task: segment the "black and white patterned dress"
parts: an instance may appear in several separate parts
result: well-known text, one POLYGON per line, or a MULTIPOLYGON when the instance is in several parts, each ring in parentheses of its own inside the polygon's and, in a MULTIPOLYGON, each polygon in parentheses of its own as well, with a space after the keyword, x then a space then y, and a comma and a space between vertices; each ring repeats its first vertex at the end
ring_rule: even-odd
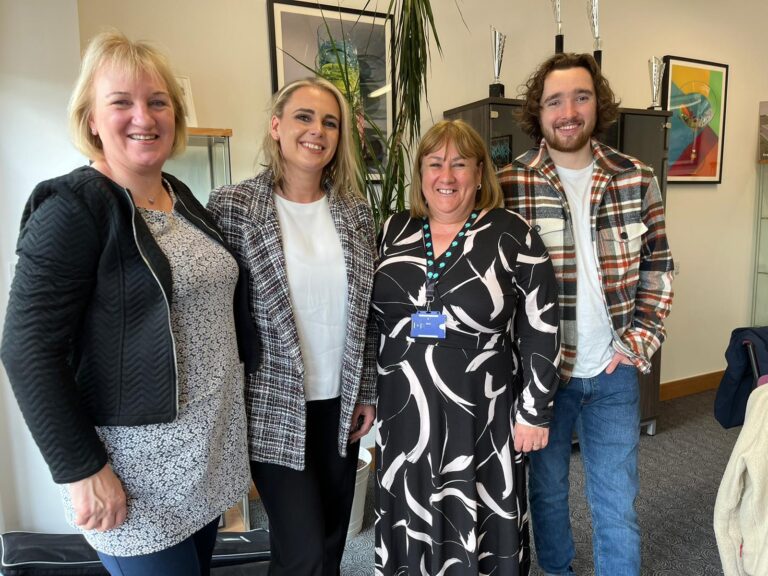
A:
MULTIPOLYGON (((85 537, 96 550, 115 556, 129 556, 152 553, 175 545, 220 515, 246 493, 250 477, 248 467, 245 412, 243 396, 244 376, 238 355, 233 313, 233 296, 238 274, 237 262, 226 250, 178 213, 138 209, 170 264, 174 283, 170 315, 178 368, 178 416, 173 422, 153 425, 97 427, 97 431, 108 452, 110 465, 122 482, 127 496, 127 519, 120 527, 105 532, 85 531, 85 537)), ((73 524, 73 511, 67 487, 62 488, 67 519, 73 524)))
POLYGON ((400 212, 385 225, 374 284, 373 305, 381 335, 379 351, 376 462, 376 575, 527 575, 529 558, 524 458, 514 450, 513 426, 515 421, 544 426, 550 418, 551 399, 556 389, 559 352, 556 278, 542 241, 519 215, 504 209, 494 209, 479 218, 434 264, 441 271, 432 308, 446 314, 446 339, 410 337, 411 314, 425 308, 426 253, 423 222, 400 212))

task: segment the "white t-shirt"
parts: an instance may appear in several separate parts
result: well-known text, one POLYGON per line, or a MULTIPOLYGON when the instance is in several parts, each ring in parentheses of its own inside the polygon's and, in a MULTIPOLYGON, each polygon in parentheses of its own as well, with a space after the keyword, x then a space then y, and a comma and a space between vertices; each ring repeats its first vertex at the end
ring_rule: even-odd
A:
POLYGON ((340 395, 342 359, 346 335, 347 303, 347 285, 345 261, 340 241, 331 216, 327 197, 311 203, 295 203, 274 194, 281 234, 290 295, 305 370, 304 383, 306 401, 335 398, 340 395))
POLYGON ((596 376, 606 368, 613 355, 612 343, 613 333, 608 313, 605 305, 598 273, 598 266, 592 239, 590 205, 591 185, 594 162, 582 169, 571 169, 555 166, 566 194, 570 210, 576 255, 577 281, 577 302, 576 306, 577 332, 576 358, 572 376, 584 378, 596 376))

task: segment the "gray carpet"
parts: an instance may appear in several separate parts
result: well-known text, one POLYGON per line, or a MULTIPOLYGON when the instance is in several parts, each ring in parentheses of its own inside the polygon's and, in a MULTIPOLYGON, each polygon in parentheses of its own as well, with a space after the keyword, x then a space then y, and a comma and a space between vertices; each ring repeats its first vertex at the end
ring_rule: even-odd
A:
MULTIPOLYGON (((740 429, 723 430, 712 416, 714 391, 661 403, 656 435, 652 437, 642 434, 640 450, 641 489, 637 504, 642 534, 642 576, 713 576, 722 574, 712 527, 713 507, 721 477, 740 429)), ((572 462, 571 512, 577 552, 574 568, 579 576, 593 576, 590 519, 583 492, 583 472, 578 449, 574 449, 572 462)), ((342 566, 342 576, 373 576, 373 481, 370 475, 363 528, 360 534, 348 541, 342 566)), ((532 576, 541 576, 536 567, 531 570, 532 576)), ((259 511, 255 509, 253 515, 258 519, 259 511)))
MULTIPOLYGON (((714 390, 671 401, 661 403, 656 435, 652 437, 642 434, 639 457, 641 485, 637 506, 642 536, 642 576, 699 576, 722 575, 712 524, 713 507, 721 477, 740 429, 723 430, 713 417, 714 390)), ((593 575, 590 518, 585 498, 583 470, 577 448, 572 458, 571 514, 577 553, 573 567, 579 576, 593 575)), ((535 568, 530 573, 537 576, 542 573, 535 568)))

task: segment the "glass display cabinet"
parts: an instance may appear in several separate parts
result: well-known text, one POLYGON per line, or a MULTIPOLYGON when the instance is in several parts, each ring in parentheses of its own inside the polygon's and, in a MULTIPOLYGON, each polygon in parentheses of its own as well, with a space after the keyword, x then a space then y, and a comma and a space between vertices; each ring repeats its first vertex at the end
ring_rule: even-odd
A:
POLYGON ((207 205, 210 191, 219 186, 231 183, 230 138, 232 134, 232 129, 192 128, 188 128, 187 148, 183 154, 167 161, 164 166, 164 171, 173 175, 186 184, 203 206, 207 205))
MULTIPOLYGON (((480 134, 488 146, 494 165, 498 169, 532 147, 534 143, 523 131, 518 124, 517 115, 523 104, 523 100, 490 97, 445 111, 443 115, 445 119, 462 119, 474 127, 480 134)), ((600 140, 606 144, 639 159, 654 169, 663 197, 666 198, 666 180, 668 160, 669 111, 620 108, 618 119, 600 140)), ((659 404, 661 349, 652 358, 652 369, 650 374, 640 374, 640 398, 641 424, 650 436, 655 433, 659 404)), ((763 291, 764 297, 762 301, 764 323, 768 325, 768 199, 764 199, 763 210, 765 217, 763 225, 767 227, 764 239, 765 247, 763 253, 763 291)), ((768 195, 768 181, 762 188, 768 195)))
POLYGON ((768 326, 768 320, 768 161, 760 161, 758 169, 757 201, 756 220, 756 247, 752 315, 752 326, 768 326))
MULTIPOLYGON (((206 207, 211 190, 219 186, 231 183, 230 139, 232 135, 232 129, 221 129, 188 127, 187 132, 187 147, 182 154, 167 161, 163 168, 164 172, 171 174, 187 185, 198 200, 206 207)), ((219 527, 223 530, 250 530, 249 498, 246 494, 240 503, 221 516, 219 527)))

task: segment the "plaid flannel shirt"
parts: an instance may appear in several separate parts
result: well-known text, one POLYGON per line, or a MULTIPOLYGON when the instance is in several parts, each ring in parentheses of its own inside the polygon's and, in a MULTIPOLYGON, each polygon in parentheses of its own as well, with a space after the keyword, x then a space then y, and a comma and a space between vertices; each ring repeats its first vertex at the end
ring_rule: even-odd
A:
MULTIPOLYGON (((606 307, 614 333, 613 348, 626 356, 643 372, 650 372, 650 359, 666 337, 662 321, 669 313, 673 296, 672 288, 673 262, 665 233, 663 204, 658 184, 651 168, 634 159, 592 139, 591 145, 595 163, 591 187, 591 218, 592 240, 598 263, 598 273, 606 307)), ((543 139, 539 148, 529 150, 499 172, 499 180, 504 191, 506 205, 522 215, 538 232, 547 247, 559 281, 562 343, 561 375, 564 382, 569 380, 575 362, 577 341, 576 295, 577 291, 576 254, 569 206, 555 167, 543 139)))

